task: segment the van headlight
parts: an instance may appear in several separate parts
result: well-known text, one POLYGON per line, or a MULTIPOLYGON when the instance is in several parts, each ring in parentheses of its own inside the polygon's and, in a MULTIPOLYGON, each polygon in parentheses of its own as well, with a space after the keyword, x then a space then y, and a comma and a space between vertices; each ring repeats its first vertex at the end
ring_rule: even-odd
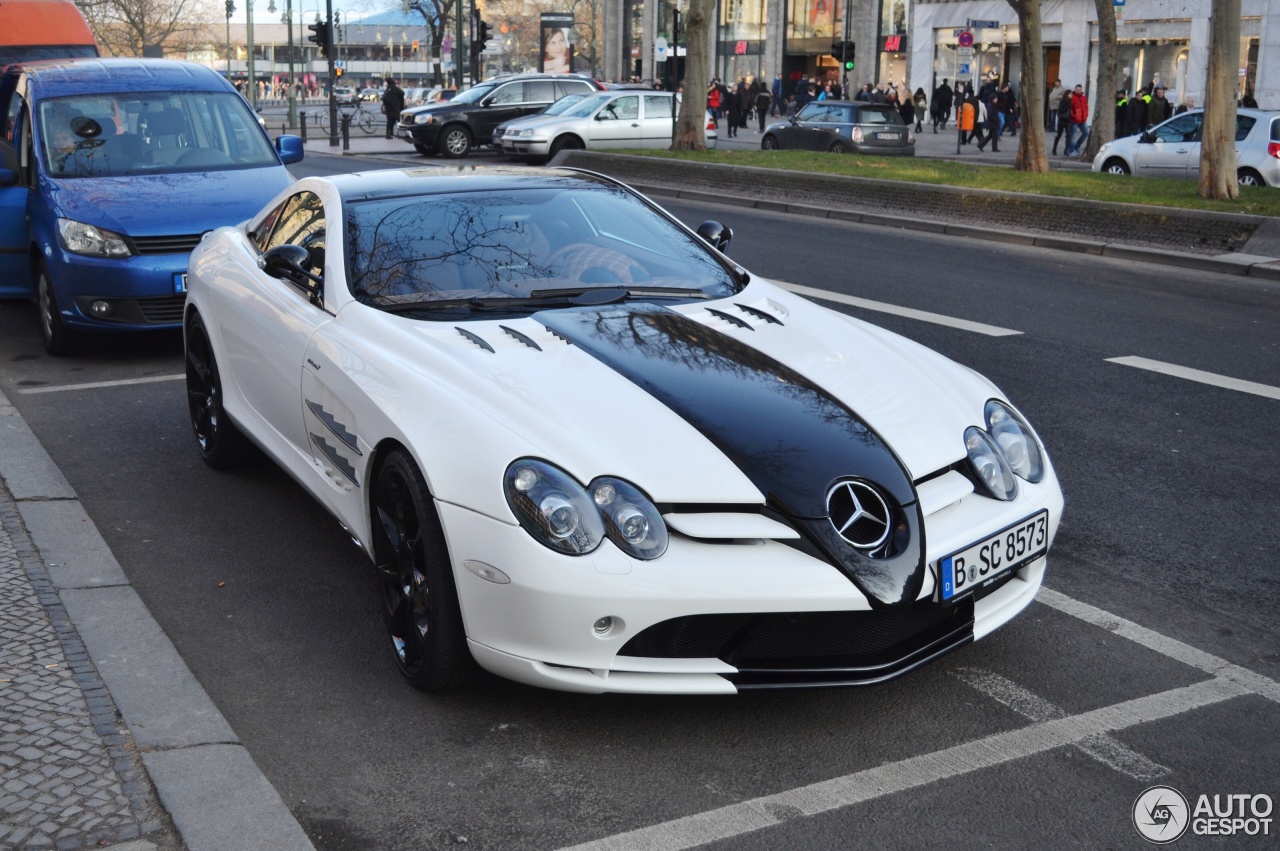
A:
POLYGON ((127 257, 133 253, 122 235, 96 226, 72 220, 59 218, 57 222, 60 243, 67 251, 81 255, 101 257, 127 257))

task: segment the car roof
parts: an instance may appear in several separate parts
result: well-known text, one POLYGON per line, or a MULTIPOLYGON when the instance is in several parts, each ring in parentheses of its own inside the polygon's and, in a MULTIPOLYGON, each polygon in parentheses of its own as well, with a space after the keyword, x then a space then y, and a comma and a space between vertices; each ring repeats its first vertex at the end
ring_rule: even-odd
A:
POLYGON ((330 176, 321 179, 332 184, 345 202, 410 196, 513 189, 542 189, 605 184, 612 185, 612 181, 599 175, 574 169, 478 165, 453 168, 415 168, 384 170, 330 176))
POLYGON ((7 73, 22 73, 37 96, 62 96, 82 94, 164 91, 235 91, 222 75, 200 64, 175 60, 115 58, 79 58, 23 63, 9 68, 7 73))

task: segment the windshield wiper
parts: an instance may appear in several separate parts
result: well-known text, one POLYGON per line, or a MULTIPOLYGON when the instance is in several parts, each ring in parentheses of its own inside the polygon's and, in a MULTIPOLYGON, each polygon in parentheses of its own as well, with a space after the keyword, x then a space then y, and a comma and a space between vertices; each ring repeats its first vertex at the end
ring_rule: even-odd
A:
POLYGON ((615 303, 634 298, 654 297, 663 298, 678 298, 682 297, 706 299, 711 297, 700 288, 688 288, 634 285, 632 286, 586 287, 561 288, 532 290, 529 297, 531 300, 563 298, 576 305, 595 305, 615 303))
POLYGON ((356 292, 358 299, 362 295, 369 299, 366 304, 391 313, 459 310, 482 311, 505 311, 527 309, 541 310, 552 307, 593 306, 617 303, 635 298, 654 297, 671 298, 678 297, 710 299, 704 291, 696 288, 661 287, 615 287, 585 287, 533 290, 528 297, 471 297, 460 299, 436 299, 426 298, 381 304, 377 297, 369 297, 367 293, 356 292))

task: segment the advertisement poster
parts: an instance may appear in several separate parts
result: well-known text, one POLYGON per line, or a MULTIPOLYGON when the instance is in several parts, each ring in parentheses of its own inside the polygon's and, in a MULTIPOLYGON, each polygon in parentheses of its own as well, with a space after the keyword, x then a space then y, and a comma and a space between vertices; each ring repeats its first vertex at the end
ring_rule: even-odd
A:
POLYGON ((567 73, 572 71, 572 44, 570 39, 574 22, 572 13, 541 13, 541 26, 542 70, 545 73, 567 73))

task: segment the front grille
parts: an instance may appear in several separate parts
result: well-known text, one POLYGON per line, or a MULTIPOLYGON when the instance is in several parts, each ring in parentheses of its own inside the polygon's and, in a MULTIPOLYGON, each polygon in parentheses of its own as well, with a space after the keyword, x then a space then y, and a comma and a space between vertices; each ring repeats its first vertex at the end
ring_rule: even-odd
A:
POLYGON ((180 323, 183 318, 185 302, 185 295, 177 295, 152 298, 141 298, 136 300, 145 321, 156 324, 173 324, 180 323))
POLYGON ((973 603, 969 599, 949 608, 927 601, 883 610, 840 612, 694 615, 668 620, 647 628, 627 642, 619 655, 660 658, 719 658, 743 673, 727 677, 743 687, 852 684, 882 681, 905 672, 972 638, 973 603))
POLYGON ((170 254, 189 254, 200 242, 202 234, 174 235, 143 237, 130 237, 138 254, 143 255, 170 254))

